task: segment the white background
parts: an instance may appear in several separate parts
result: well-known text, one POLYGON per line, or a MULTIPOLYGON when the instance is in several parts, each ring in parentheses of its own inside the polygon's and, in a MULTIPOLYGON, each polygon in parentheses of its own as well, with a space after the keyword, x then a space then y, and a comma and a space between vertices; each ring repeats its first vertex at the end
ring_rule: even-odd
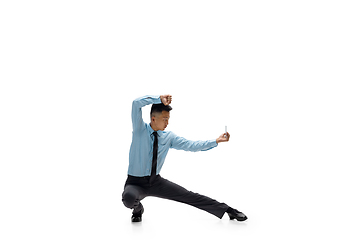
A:
MULTIPOLYGON (((205 238, 212 237, 254 239, 359 239, 359 163, 360 126, 359 101, 360 11, 358 1, 87 1, 0 1, 0 159, 0 239, 129 239, 181 239, 193 237, 205 238), (130 115, 132 100, 144 94, 173 94, 173 109, 168 129, 191 140, 206 140, 218 137, 227 125, 232 139, 207 152, 193 153, 170 150, 161 175, 193 191, 207 195, 242 211, 250 218, 244 223, 229 221, 227 216, 220 220, 207 213, 185 205, 161 199, 144 198, 145 213, 141 224, 130 224, 131 211, 122 205, 121 195, 126 177, 132 129, 130 115)), ((150 107, 144 107, 144 120, 148 121, 150 107)))

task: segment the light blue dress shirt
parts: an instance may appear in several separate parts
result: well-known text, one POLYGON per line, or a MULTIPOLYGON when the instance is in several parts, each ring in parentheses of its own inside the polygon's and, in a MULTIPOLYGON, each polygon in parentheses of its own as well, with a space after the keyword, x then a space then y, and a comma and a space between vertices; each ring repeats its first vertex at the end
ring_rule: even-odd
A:
MULTIPOLYGON (((143 96, 145 97, 138 98, 133 101, 132 108, 132 123, 133 127, 132 142, 129 154, 129 163, 128 174, 137 177, 150 176, 151 174, 153 151, 153 145, 154 137, 152 134, 154 131, 148 123, 144 123, 142 116, 142 107, 151 104, 157 104, 161 103, 160 96, 143 96)), ((158 150, 157 169, 156 174, 159 174, 165 160, 165 158, 170 148, 181 150, 197 152, 195 151, 205 151, 217 146, 216 140, 204 141, 191 141, 176 135, 170 131, 157 131, 158 135, 158 150)))

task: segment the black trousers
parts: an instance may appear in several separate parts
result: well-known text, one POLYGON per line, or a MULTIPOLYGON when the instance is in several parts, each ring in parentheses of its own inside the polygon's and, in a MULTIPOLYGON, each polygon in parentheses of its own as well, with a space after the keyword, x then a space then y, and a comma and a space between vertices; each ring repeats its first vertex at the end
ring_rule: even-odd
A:
POLYGON ((154 181, 150 185, 149 181, 149 177, 136 177, 128 175, 128 178, 125 184, 124 191, 122 195, 122 200, 125 206, 131 209, 133 209, 133 213, 139 213, 144 209, 140 201, 146 197, 151 196, 172 200, 190 205, 205 211, 209 213, 214 215, 219 218, 222 218, 229 206, 224 203, 220 203, 217 201, 208 197, 189 191, 182 187, 157 175, 154 181))

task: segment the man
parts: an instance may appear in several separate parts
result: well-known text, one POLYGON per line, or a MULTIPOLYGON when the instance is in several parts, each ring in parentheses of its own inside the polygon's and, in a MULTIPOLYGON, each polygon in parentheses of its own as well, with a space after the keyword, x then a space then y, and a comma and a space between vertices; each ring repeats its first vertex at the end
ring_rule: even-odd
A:
POLYGON ((122 200, 125 206, 133 210, 131 218, 132 222, 141 222, 144 208, 140 201, 148 196, 153 196, 172 200, 191 205, 207 212, 221 218, 227 212, 231 220, 245 221, 247 218, 243 213, 230 207, 224 203, 220 203, 215 200, 205 196, 189 191, 182 187, 163 178, 159 175, 169 148, 179 149, 187 151, 205 151, 215 147, 221 142, 228 142, 231 135, 227 132, 221 135, 216 140, 204 141, 191 141, 178 136, 171 132, 164 131, 169 122, 171 108, 170 104, 172 100, 172 95, 162 95, 160 96, 145 96, 134 100, 132 106, 132 118, 133 132, 132 143, 130 148, 129 159, 128 176, 122 196, 122 200), (142 116, 142 107, 153 103, 151 110, 151 124, 144 123, 142 116))

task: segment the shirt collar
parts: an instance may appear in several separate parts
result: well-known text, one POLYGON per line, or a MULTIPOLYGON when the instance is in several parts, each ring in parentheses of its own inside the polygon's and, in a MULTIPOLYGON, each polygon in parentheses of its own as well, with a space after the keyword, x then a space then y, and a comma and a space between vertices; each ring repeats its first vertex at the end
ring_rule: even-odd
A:
MULTIPOLYGON (((155 132, 150 125, 151 124, 146 124, 146 127, 148 132, 150 136, 154 133, 152 132, 155 132)), ((162 137, 162 136, 164 133, 164 131, 159 130, 157 131, 158 137, 162 137)))

